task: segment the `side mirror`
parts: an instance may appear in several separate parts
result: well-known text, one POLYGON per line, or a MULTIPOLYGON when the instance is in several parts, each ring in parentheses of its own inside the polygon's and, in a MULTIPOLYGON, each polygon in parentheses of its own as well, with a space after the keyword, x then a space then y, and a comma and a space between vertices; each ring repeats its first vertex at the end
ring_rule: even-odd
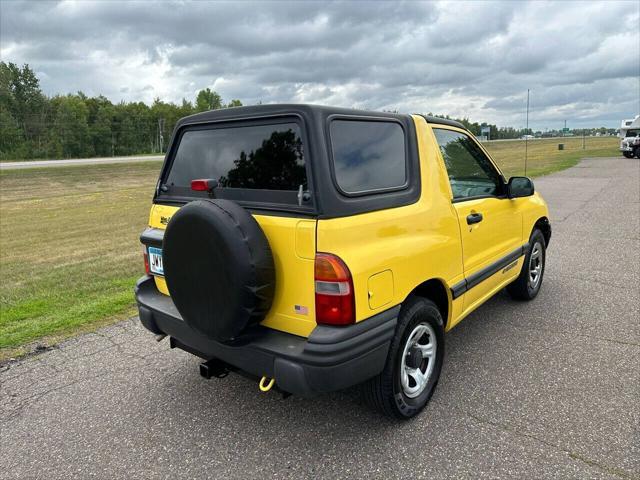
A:
POLYGON ((509 198, 514 198, 525 197, 533 195, 535 191, 533 182, 530 178, 526 177, 511 177, 508 182, 507 187, 507 194, 509 198))

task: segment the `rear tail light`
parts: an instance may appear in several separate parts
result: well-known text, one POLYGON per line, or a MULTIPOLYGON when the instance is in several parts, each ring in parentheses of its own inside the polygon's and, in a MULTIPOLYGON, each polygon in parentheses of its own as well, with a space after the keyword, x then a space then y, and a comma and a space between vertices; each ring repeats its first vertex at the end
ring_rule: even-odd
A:
POLYGON ((355 323, 355 307, 353 283, 349 269, 341 259, 335 255, 324 253, 317 253, 315 259, 315 298, 316 320, 317 324, 338 325, 346 325, 355 323))
POLYGON ((145 245, 142 245, 142 250, 144 262, 145 270, 146 274, 149 275, 151 274, 148 255, 147 249, 145 245))

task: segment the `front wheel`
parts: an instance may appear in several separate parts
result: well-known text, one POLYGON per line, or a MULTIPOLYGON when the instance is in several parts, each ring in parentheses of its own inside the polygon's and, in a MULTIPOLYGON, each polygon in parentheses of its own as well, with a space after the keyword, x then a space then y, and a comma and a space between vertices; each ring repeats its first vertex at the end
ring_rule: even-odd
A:
POLYGON ((541 286, 544 274, 546 255, 546 243, 543 235, 541 231, 537 229, 533 231, 529 240, 529 247, 519 276, 514 282, 507 286, 507 291, 513 299, 522 300, 531 300, 537 296, 541 286))
POLYGON ((634 157, 634 153, 629 151, 624 151, 623 154, 626 158, 630 159, 634 157))
POLYGON ((432 395, 438 381, 444 357, 444 333, 442 317, 438 308, 431 300, 413 296, 404 303, 399 316, 395 337, 391 344, 384 370, 377 376, 362 385, 364 400, 387 416, 403 419, 407 419, 416 415, 425 407, 432 395))

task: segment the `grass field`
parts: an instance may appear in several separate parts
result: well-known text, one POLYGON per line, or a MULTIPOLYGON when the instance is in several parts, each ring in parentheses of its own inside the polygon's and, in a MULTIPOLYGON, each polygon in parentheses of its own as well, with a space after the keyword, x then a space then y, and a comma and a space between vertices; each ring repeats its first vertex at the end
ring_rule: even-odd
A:
MULTIPOLYGON (((585 137, 585 150, 582 149, 582 137, 568 137, 566 138, 536 139, 527 141, 527 176, 537 176, 554 172, 573 166, 583 157, 616 156, 621 155, 618 151, 619 139, 615 137, 585 137), (564 144, 564 150, 558 150, 558 143, 564 144)), ((524 175, 525 142, 523 140, 501 141, 485 142, 485 146, 507 177, 515 175, 524 175)))
MULTIPOLYGON (((35 345, 50 345, 64 337, 133 315, 135 311, 132 291, 135 280, 143 273, 141 250, 138 238, 147 221, 152 194, 161 163, 149 163, 67 167, 6 171, 0 173, 0 361, 33 349, 35 345)), ((581 157, 618 155, 616 138, 586 138, 587 149, 582 151, 582 139, 564 138, 565 151, 557 151, 558 139, 529 141, 529 175, 537 175, 554 171, 574 165, 581 157)), ((504 141, 485 144, 507 176, 523 174, 524 141, 504 141)))
POLYGON ((139 236, 146 223, 153 190, 161 162, 139 164, 102 165, 87 167, 67 167, 0 172, 0 272, 2 280, 0 291, 0 359, 19 353, 15 348, 36 340, 51 344, 59 337, 87 326, 92 327, 133 314, 132 286, 143 270, 139 236))

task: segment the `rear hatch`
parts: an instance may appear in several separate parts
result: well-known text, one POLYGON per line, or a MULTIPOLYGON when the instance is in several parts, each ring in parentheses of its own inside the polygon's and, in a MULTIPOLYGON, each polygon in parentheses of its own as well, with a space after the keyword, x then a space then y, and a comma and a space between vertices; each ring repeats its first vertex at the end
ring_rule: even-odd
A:
POLYGON ((164 281, 162 265, 162 239, 163 233, 172 216, 181 206, 195 199, 211 197, 232 200, 250 211, 265 233, 273 254, 276 272, 276 287, 272 307, 261 325, 306 337, 316 325, 314 309, 314 259, 316 251, 316 223, 314 199, 309 190, 310 170, 305 157, 306 136, 301 118, 293 116, 279 116, 265 119, 230 121, 205 124, 183 124, 176 133, 161 175, 149 220, 149 228, 142 237, 150 271, 154 276, 158 290, 166 295, 170 294, 164 281), (192 190, 191 181, 200 179, 215 180, 219 185, 210 192, 192 190))

